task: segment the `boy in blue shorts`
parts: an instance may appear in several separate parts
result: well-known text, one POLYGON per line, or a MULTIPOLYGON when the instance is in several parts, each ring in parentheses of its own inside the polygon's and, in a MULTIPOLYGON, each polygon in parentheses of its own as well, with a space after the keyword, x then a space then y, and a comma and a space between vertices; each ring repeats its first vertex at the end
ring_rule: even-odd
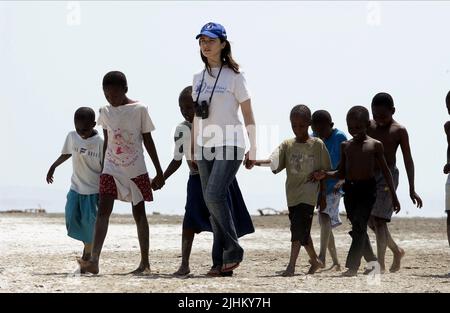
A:
POLYGON ((65 209, 65 216, 67 232, 69 237, 82 241, 84 245, 83 253, 81 259, 86 260, 90 259, 99 195, 99 178, 102 170, 103 150, 103 140, 94 128, 96 124, 95 119, 95 113, 91 108, 85 107, 81 107, 75 113, 74 117, 75 131, 71 131, 67 136, 60 156, 51 166, 47 174, 46 180, 49 184, 53 183, 53 176, 56 168, 72 156, 73 173, 70 190, 67 196, 67 201, 65 209))

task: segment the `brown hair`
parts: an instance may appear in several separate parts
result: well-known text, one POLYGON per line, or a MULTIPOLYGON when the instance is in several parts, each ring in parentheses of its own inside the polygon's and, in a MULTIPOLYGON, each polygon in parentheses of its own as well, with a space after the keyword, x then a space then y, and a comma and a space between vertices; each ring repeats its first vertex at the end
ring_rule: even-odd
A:
MULTIPOLYGON (((227 65, 230 68, 237 74, 239 74, 239 66, 233 58, 232 55, 230 42, 226 39, 220 38, 221 43, 225 42, 226 43, 224 48, 222 49, 221 54, 221 60, 223 65, 227 65)), ((206 57, 203 55, 201 51, 200 52, 201 58, 204 63, 209 75, 213 76, 211 70, 211 68, 206 57)))

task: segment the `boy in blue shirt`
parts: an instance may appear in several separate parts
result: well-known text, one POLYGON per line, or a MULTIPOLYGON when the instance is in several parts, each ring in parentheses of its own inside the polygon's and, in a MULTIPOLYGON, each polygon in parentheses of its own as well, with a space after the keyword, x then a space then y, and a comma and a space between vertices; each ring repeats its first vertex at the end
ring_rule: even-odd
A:
MULTIPOLYGON (((319 210, 319 220, 321 228, 320 241, 320 249, 319 258, 325 266, 327 247, 333 260, 333 263, 330 269, 341 270, 340 264, 337 255, 333 232, 332 229, 342 224, 339 214, 339 206, 342 195, 342 186, 345 180, 329 179, 326 182, 326 207, 319 210)), ((318 110, 312 114, 312 129, 315 136, 323 140, 329 153, 332 165, 332 170, 336 170, 340 164, 341 147, 341 143, 348 140, 346 136, 342 131, 335 128, 330 113, 324 110, 318 110)))

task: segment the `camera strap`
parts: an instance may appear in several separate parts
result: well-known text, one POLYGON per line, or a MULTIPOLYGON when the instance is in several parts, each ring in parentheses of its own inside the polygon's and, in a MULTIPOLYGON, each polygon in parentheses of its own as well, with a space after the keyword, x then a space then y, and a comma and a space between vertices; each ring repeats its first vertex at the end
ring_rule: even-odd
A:
MULTIPOLYGON (((211 103, 212 98, 217 84, 219 78, 223 67, 223 64, 222 64, 219 71, 216 79, 210 96, 208 105, 212 104, 211 103)), ((198 103, 199 97, 200 97, 201 89, 203 85, 205 76, 206 69, 204 69, 201 82, 199 87, 197 91, 197 98, 195 102, 196 103, 198 103)))

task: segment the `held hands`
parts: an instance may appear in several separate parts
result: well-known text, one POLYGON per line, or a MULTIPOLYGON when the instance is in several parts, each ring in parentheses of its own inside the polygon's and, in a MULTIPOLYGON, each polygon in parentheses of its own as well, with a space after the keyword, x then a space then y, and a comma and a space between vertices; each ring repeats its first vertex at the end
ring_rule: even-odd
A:
POLYGON ((321 194, 319 198, 318 208, 319 212, 323 212, 326 208, 327 205, 326 200, 326 196, 321 194))
POLYGON ((343 187, 345 181, 343 180, 341 180, 337 182, 333 188, 333 190, 335 194, 339 193, 342 188, 342 185, 343 187))
POLYGON ((321 170, 313 172, 309 175, 308 180, 311 182, 316 182, 322 180, 326 178, 326 174, 325 171, 321 170))
POLYGON ((198 171, 198 165, 196 160, 192 160, 190 161, 189 161, 191 165, 194 170, 198 171))
POLYGON ((155 191, 160 189, 165 185, 165 181, 164 177, 162 173, 160 173, 153 179, 152 180, 151 185, 153 190, 155 190, 155 191))
POLYGON ((52 184, 53 182, 53 176, 55 169, 52 167, 51 166, 47 174, 46 179, 46 180, 48 184, 52 184))
POLYGON ((450 172, 450 163, 445 165, 443 170, 444 174, 449 174, 450 172))
POLYGON ((256 164, 256 150, 255 148, 251 148, 245 155, 245 157, 243 163, 243 164, 246 168, 247 169, 252 169, 256 164))
POLYGON ((422 200, 413 189, 411 192, 410 190, 410 197, 412 201, 417 207, 418 208, 422 208, 423 204, 422 200))

